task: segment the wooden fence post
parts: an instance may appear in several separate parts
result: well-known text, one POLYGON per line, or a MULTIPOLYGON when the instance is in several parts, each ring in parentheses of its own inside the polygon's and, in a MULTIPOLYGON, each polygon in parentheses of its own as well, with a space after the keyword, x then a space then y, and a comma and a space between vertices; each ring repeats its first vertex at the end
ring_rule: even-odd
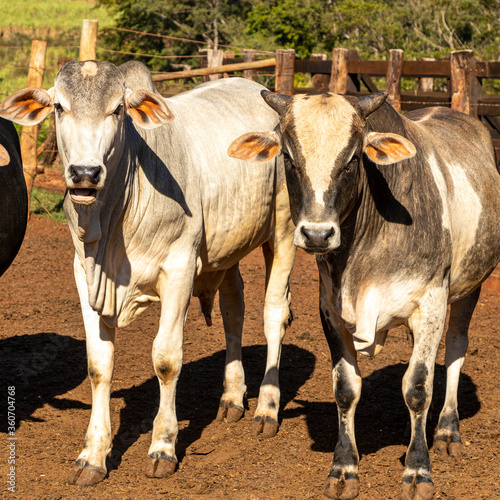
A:
POLYGON ((343 94, 347 92, 349 84, 348 65, 349 67, 349 49, 337 48, 333 50, 331 76, 329 86, 329 90, 334 93, 343 94))
POLYGON ((275 91, 282 94, 290 95, 294 95, 294 75, 295 53, 294 49, 277 49, 276 54, 275 81, 275 91))
MULTIPOLYGON (((330 78, 328 74, 317 73, 311 75, 312 88, 318 91, 328 90, 329 82, 330 78)), ((310 60, 314 60, 327 61, 327 55, 325 54, 314 53, 310 55, 310 60)))
MULTIPOLYGON (((244 49, 243 52, 243 62, 251 62, 256 60, 256 51, 252 49, 244 49)), ((256 81, 257 79, 257 72, 258 71, 250 69, 252 70, 244 70, 243 75, 244 78, 249 80, 256 81)))
POLYGON ((97 34, 98 24, 98 20, 92 20, 84 19, 82 25, 82 29, 80 42, 79 61, 96 60, 97 34))
MULTIPOLYGON (((33 126, 23 126, 21 134, 21 151, 24 175, 28 194, 28 212, 29 214, 30 199, 33 182, 37 172, 37 147, 38 125, 33 126)), ((31 52, 27 82, 27 87, 33 87, 42 88, 47 42, 43 41, 33 40, 31 47, 31 52)))
MULTIPOLYGON (((208 49, 207 54, 207 67, 212 67, 223 66, 224 51, 217 49, 208 49)), ((222 73, 215 74, 209 75, 209 81, 219 79, 223 77, 222 73)))
POLYGON ((455 51, 451 53, 450 61, 451 69, 451 85, 452 91, 451 108, 458 111, 477 117, 477 106, 480 93, 480 85, 477 80, 476 75, 476 59, 474 58, 472 50, 463 50, 461 51, 455 51))
MULTIPOLYGON (((434 78, 430 77, 420 77, 418 83, 418 92, 432 92, 433 88, 434 78)), ((435 59, 433 58, 424 57, 423 56, 422 61, 430 62, 431 61, 435 61, 435 59)))
POLYGON ((389 52, 389 62, 386 77, 386 92, 388 93, 387 102, 392 105, 397 112, 401 112, 401 81, 403 61, 403 50, 399 49, 391 49, 389 52))

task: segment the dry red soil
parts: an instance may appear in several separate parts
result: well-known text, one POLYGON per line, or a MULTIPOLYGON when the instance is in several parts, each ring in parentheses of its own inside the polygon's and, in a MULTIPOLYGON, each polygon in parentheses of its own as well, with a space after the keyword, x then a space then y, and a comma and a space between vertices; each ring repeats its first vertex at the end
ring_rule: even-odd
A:
MULTIPOLYGON (((314 259, 299 251, 291 280, 294 320, 285 337, 281 368, 282 401, 279 433, 268 441, 252 434, 251 420, 265 363, 266 349, 262 323, 264 282, 263 257, 256 251, 242 261, 241 268, 246 287, 246 317, 243 354, 248 386, 247 410, 241 422, 229 424, 215 420, 222 388, 224 342, 221 318, 216 311, 212 328, 207 327, 193 299, 185 331, 184 364, 177 391, 177 413, 180 429, 177 447, 179 470, 169 479, 148 479, 142 474, 159 393, 151 362, 151 349, 158 322, 159 307, 152 307, 130 326, 118 332, 115 371, 111 403, 113 450, 108 460, 109 475, 98 486, 82 489, 66 483, 83 442, 91 408, 91 394, 86 372, 84 330, 72 271, 73 251, 68 228, 49 219, 33 215, 21 251, 11 267, 0 280, 0 369, 4 406, 7 410, 7 387, 15 385, 16 447, 16 493, 7 492, 8 451, 6 410, 0 424, 3 451, 0 455, 0 498, 41 499, 109 498, 146 499, 161 496, 171 499, 321 499, 337 435, 337 414, 332 392, 329 352, 321 329, 318 312, 318 279, 314 259)), ((500 499, 499 437, 500 433, 500 389, 498 384, 500 352, 500 293, 484 288, 471 325, 469 347, 459 389, 460 412, 464 454, 459 460, 441 459, 431 452, 436 499, 500 499)), ((404 435, 409 416, 401 394, 401 382, 412 350, 405 329, 392 330, 384 351, 374 359, 360 357, 360 367, 365 381, 356 419, 358 445, 360 454, 361 500, 398 498, 408 437, 404 435)), ((442 345, 438 354, 435 385, 435 407, 427 428, 430 446, 445 391, 444 350, 442 345)))

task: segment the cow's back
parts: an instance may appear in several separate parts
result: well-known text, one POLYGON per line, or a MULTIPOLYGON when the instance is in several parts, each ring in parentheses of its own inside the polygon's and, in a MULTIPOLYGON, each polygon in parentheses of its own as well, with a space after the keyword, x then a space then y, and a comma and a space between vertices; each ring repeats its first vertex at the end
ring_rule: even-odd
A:
POLYGON ((202 253, 205 268, 227 267, 235 263, 251 248, 255 248, 268 239, 270 229, 274 221, 274 204, 276 200, 276 193, 286 191, 281 159, 277 168, 276 160, 257 165, 229 157, 227 151, 233 140, 243 134, 258 130, 273 130, 278 122, 277 114, 266 105, 260 94, 264 87, 248 80, 236 78, 220 80, 204 84, 189 92, 168 100, 177 119, 181 120, 182 124, 197 155, 199 163, 195 169, 200 178, 205 237, 202 253))
POLYGON ((426 146, 425 152, 433 177, 443 201, 443 225, 451 232, 453 251, 450 298, 459 298, 484 278, 485 270, 491 271, 500 257, 500 224, 498 216, 500 212, 500 176, 497 170, 494 150, 489 132, 478 120, 467 115, 441 107, 415 111, 405 115, 415 125, 408 127, 410 135, 416 134, 426 146), (481 268, 477 263, 482 261, 481 268))
POLYGON ((0 167, 0 275, 2 275, 9 266, 17 254, 24 238, 27 222, 27 213, 28 207, 26 186, 23 174, 19 141, 16 130, 11 122, 0 118, 0 143, 6 150, 10 157, 9 163, 0 167))

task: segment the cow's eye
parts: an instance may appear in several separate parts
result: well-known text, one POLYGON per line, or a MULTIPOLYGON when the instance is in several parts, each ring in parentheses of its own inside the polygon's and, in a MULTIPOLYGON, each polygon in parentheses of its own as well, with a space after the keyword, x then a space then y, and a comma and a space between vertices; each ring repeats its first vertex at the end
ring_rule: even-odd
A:
POLYGON ((123 105, 121 103, 115 110, 113 113, 115 115, 121 115, 122 109, 123 109, 123 105))
POLYGON ((356 168, 358 164, 359 158, 358 156, 354 156, 344 167, 342 170, 344 172, 348 172, 356 168))
POLYGON ((54 109, 56 113, 61 114, 63 112, 63 108, 60 103, 54 103, 54 109))
POLYGON ((289 166, 293 166, 293 162, 288 152, 284 151, 283 150, 283 155, 285 163, 286 164, 289 166))

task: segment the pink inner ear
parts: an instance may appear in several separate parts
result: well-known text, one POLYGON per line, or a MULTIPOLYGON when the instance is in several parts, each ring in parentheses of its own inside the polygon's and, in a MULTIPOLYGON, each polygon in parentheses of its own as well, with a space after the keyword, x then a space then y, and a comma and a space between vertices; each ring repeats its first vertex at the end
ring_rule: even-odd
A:
POLYGON ((1 145, 0 146, 0 166, 5 166, 9 164, 10 162, 10 156, 5 148, 1 145))

